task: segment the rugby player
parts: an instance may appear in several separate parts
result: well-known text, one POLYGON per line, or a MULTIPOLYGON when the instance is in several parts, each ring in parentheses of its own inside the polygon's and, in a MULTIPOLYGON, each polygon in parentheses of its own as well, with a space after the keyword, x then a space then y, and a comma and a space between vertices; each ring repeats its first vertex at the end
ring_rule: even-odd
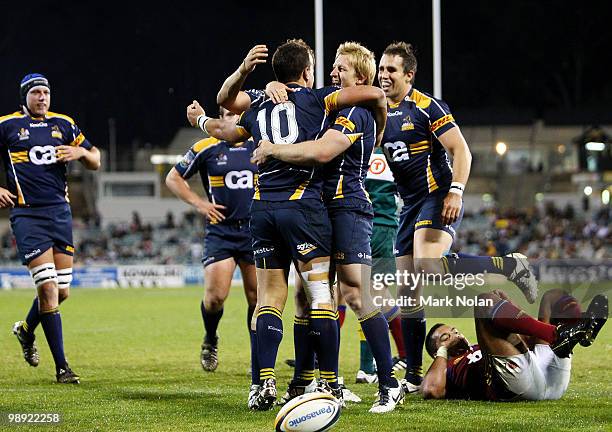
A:
MULTIPOLYGON (((282 312, 287 298, 287 278, 290 265, 293 260, 300 274, 309 303, 309 326, 324 385, 341 401, 343 395, 337 381, 338 355, 338 332, 336 308, 329 282, 329 270, 331 243, 331 229, 321 197, 322 179, 318 170, 274 160, 259 166, 259 175, 253 198, 251 213, 251 226, 258 284, 257 346, 262 386, 250 399, 249 406, 254 409, 263 410, 272 408, 277 396, 274 368, 278 347, 282 338, 282 312)), ((268 139, 277 144, 291 144, 316 138, 326 114, 343 107, 364 103, 374 107, 378 118, 383 118, 376 131, 381 137, 386 113, 384 94, 376 87, 362 86, 358 89, 339 90, 332 88, 312 90, 314 57, 312 50, 302 40, 291 40, 277 48, 271 63, 277 80, 295 89, 286 103, 276 105, 268 99, 242 113, 237 127, 231 123, 206 117, 202 108, 195 102, 190 109, 201 127, 217 138, 235 141, 251 136, 258 142, 262 139, 268 139)))
MULTIPOLYGON (((340 291, 347 303, 356 314, 365 337, 371 347, 376 360, 379 386, 379 397, 370 411, 377 414, 392 411, 403 399, 403 389, 392 374, 392 360, 386 319, 369 295, 371 264, 372 205, 365 188, 364 183, 375 142, 375 124, 373 116, 367 109, 360 107, 351 107, 340 110, 330 122, 330 127, 319 139, 289 146, 273 144, 267 140, 261 141, 254 154, 254 159, 259 165, 271 158, 298 165, 323 165, 324 180, 323 197, 332 226, 332 255, 338 279, 340 291)), ((343 88, 372 84, 376 71, 374 54, 356 42, 347 42, 340 45, 337 51, 332 75, 338 78, 343 88)), ((292 395, 292 387, 299 388, 307 385, 307 380, 300 382, 294 379, 288 393, 292 395)), ((296 349, 296 375, 300 372, 298 350, 296 349)))
POLYGON ((39 363, 39 356, 35 342, 35 328, 41 323, 55 363, 57 383, 80 383, 80 378, 68 365, 64 352, 62 325, 59 304, 68 298, 71 285, 74 248, 72 233, 72 218, 68 195, 66 172, 68 162, 78 160, 88 170, 97 170, 100 165, 100 152, 84 136, 72 118, 49 111, 51 96, 49 81, 43 75, 36 73, 25 75, 20 85, 21 110, 0 118, 0 146, 4 168, 6 172, 8 189, 0 188, 0 207, 10 208, 10 222, 22 263, 27 266, 37 289, 37 295, 25 320, 15 323, 13 330, 21 346, 26 362, 35 368, 39 363))
POLYGON ((425 398, 442 399, 467 399, 501 401, 530 400, 553 400, 561 398, 567 389, 570 379, 572 349, 579 343, 583 346, 590 346, 608 318, 608 298, 603 295, 595 295, 585 314, 581 314, 577 300, 561 290, 555 289, 544 294, 541 301, 538 319, 532 318, 514 304, 503 291, 495 291, 480 295, 480 299, 488 299, 493 306, 477 306, 474 311, 478 345, 471 345, 458 329, 442 323, 432 326, 426 338, 426 350, 434 360, 422 383, 422 393, 425 398))
MULTIPOLYGON (((247 325, 253 345, 254 333, 251 329, 251 323, 257 300, 256 293, 256 279, 251 237, 248 225, 250 205, 254 189, 257 167, 249 161, 255 143, 249 141, 232 144, 212 138, 197 141, 168 174, 166 178, 166 184, 175 195, 192 206, 207 219, 206 231, 204 243, 205 251, 203 256, 205 293, 200 308, 205 331, 200 358, 202 368, 206 371, 214 371, 218 365, 218 344, 217 329, 222 316, 224 303, 229 293, 235 268, 240 267, 248 309, 247 316, 247 325), (186 180, 199 172, 207 197, 202 197, 191 190, 186 180)), ((238 116, 220 106, 220 119, 237 122, 238 116)), ((254 367, 252 371, 254 384, 259 382, 258 368, 254 367)))
MULTIPOLYGON (((411 46, 403 41, 387 45, 379 64, 378 81, 388 99, 388 121, 382 145, 404 204, 400 214, 398 233, 395 246, 397 270, 401 273, 466 273, 476 274, 485 272, 503 274, 521 289, 529 301, 533 303, 537 295, 537 281, 529 269, 527 259, 521 255, 502 257, 455 256, 440 260, 449 251, 463 214, 462 196, 470 172, 471 156, 468 146, 446 103, 421 92, 413 87, 417 66, 417 61, 411 46), (446 152, 452 154, 452 169, 446 152)), ((416 306, 402 308, 402 331, 405 341, 407 391, 416 391, 422 380, 422 353, 426 327, 423 307, 420 303, 422 284, 414 287, 399 284, 400 294, 417 300, 416 306)))

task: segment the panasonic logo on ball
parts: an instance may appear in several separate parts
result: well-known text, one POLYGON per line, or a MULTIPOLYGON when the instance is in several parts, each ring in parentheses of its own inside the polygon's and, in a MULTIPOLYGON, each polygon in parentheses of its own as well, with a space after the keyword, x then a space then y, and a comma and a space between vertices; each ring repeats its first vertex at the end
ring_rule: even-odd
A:
POLYGON ((289 427, 294 428, 304 422, 315 418, 323 414, 328 414, 332 413, 332 407, 328 405, 328 407, 320 409, 304 415, 298 418, 294 419, 289 422, 289 427))

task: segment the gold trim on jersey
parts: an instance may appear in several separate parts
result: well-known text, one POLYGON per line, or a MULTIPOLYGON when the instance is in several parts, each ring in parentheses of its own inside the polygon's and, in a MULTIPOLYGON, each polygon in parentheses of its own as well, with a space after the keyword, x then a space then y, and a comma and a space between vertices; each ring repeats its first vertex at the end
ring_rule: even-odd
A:
POLYGON ((308 179, 299 186, 298 187, 295 191, 289 198, 289 200, 297 200, 301 199, 310 181, 310 179, 308 179))
POLYGON ((254 191, 253 200, 260 200, 260 194, 258 180, 259 176, 260 175, 256 174, 254 176, 254 191))
POLYGON ((22 151, 20 152, 8 152, 10 153, 11 161, 13 164, 27 162, 29 161, 29 158, 28 151, 22 151))
POLYGON ((439 129, 445 125, 449 123, 454 122, 454 117, 450 114, 448 114, 432 123, 430 127, 431 132, 434 132, 439 129))
POLYGON ((328 114, 333 111, 335 111, 338 109, 337 102, 338 97, 340 90, 336 90, 328 95, 324 98, 325 108, 326 114, 328 114))
POLYGON ((428 140, 424 140, 416 143, 409 144, 410 154, 413 155, 425 152, 430 150, 431 148, 431 144, 428 140))
POLYGON ((343 174, 341 174, 338 181, 335 195, 333 199, 337 199, 344 198, 343 191, 343 174))
POLYGON ((355 133, 351 134, 344 134, 347 136, 351 143, 352 144, 354 143, 363 136, 363 133, 355 133))
POLYGON ((335 124, 341 126, 346 129, 347 129, 351 132, 354 132, 356 125, 350 120, 346 117, 342 116, 340 116, 336 119, 335 124))
POLYGON ((413 88, 412 94, 410 95, 410 99, 415 102, 418 107, 424 109, 428 108, 430 106, 432 99, 424 94, 413 88))
POLYGON ((399 101, 401 102, 393 103, 389 100, 388 101, 388 108, 391 109, 395 109, 399 107, 403 99, 399 101))
POLYGON ((212 137, 210 137, 197 141, 193 146, 193 150, 197 153, 199 153, 209 147, 213 145, 217 144, 221 141, 216 138, 212 137))
POLYGON ((18 111, 11 114, 5 115, 0 117, 0 123, 2 123, 8 120, 16 118, 22 118, 27 116, 23 113, 18 111))
POLYGON ((236 126, 236 130, 243 139, 247 139, 251 137, 251 135, 243 126, 237 125, 236 126))
POLYGON ((75 121, 70 117, 66 115, 48 111, 45 117, 48 119, 51 118, 61 118, 67 121, 73 125, 75 125, 75 121))
POLYGON ((209 175, 208 177, 209 179, 209 183, 211 187, 224 187, 225 185, 223 176, 213 176, 209 175))
POLYGON ((430 193, 438 189, 438 185, 434 177, 431 167, 431 162, 429 156, 428 158, 428 162, 426 172, 427 178, 428 190, 430 193))
POLYGON ((81 133, 69 144, 72 146, 80 146, 85 139, 84 135, 81 133))

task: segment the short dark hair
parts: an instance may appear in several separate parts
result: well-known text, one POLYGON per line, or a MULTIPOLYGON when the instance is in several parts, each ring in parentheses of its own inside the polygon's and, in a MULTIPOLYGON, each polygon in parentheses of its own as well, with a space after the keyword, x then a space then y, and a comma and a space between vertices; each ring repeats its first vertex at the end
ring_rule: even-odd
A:
POLYGON ((314 53, 310 46, 301 39, 291 39, 278 47, 275 52, 272 59, 272 67, 277 80, 283 83, 285 83, 299 80, 304 69, 310 66, 314 57, 314 53))
POLYGON ((437 323, 431 327, 425 338, 425 348, 428 354, 433 358, 434 358, 437 351, 436 342, 433 336, 434 333, 437 329, 445 324, 441 323, 437 323))
POLYGON ((411 44, 404 42, 397 42, 397 41, 388 45, 384 50, 383 55, 398 56, 402 57, 403 70, 406 75, 409 71, 413 71, 416 75, 417 69, 417 60, 415 55, 415 51, 411 44))

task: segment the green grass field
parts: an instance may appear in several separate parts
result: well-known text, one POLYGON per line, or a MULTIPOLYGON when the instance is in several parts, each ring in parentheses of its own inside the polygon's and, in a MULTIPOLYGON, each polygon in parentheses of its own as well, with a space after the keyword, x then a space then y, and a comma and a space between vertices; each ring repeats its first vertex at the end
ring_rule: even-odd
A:
MULTIPOLYGON (((200 288, 191 287, 182 289, 74 289, 71 298, 62 308, 66 352, 72 367, 82 378, 81 386, 55 385, 53 363, 41 328, 37 330, 41 364, 36 368, 29 367, 22 359, 18 343, 10 332, 12 323, 24 317, 31 303, 33 291, 0 291, 0 364, 0 413, 54 412, 62 414, 62 423, 57 426, 37 426, 36 430, 51 429, 75 431, 158 431, 271 431, 276 412, 249 412, 245 406, 250 379, 248 375, 249 355, 245 300, 240 288, 232 289, 220 327, 220 365, 216 373, 203 373, 199 363, 199 349, 203 332, 199 310, 200 288)), ((351 431, 542 430, 612 430, 612 370, 609 359, 612 352, 612 327, 609 323, 592 347, 575 349, 571 386, 562 401, 507 404, 459 401, 424 401, 417 395, 408 397, 404 405, 389 415, 375 416, 367 412, 374 399, 375 386, 351 385, 358 367, 357 323, 353 314, 349 312, 342 332, 341 373, 351 388, 365 400, 362 404, 352 405, 343 413, 335 429, 351 431)), ((285 335, 277 364, 279 391, 283 391, 292 371, 281 360, 292 357, 292 306, 284 312, 285 335)), ((473 323, 466 319, 454 319, 454 323, 475 343, 473 323)), ((9 426, 0 422, 0 429, 11 430, 28 428, 33 426, 9 426)))

